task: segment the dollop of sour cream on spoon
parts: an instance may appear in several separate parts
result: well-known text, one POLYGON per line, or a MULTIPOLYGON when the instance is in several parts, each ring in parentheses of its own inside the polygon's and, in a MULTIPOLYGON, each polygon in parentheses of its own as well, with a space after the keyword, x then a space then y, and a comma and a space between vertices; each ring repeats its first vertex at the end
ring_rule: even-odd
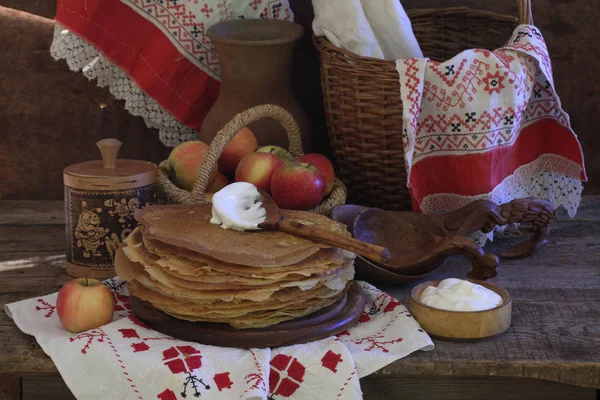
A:
POLYGON ((433 286, 427 287, 421 294, 420 301, 425 304, 438 309, 454 311, 481 311, 491 309, 498 306, 502 303, 502 297, 495 292, 481 285, 475 284, 471 282, 454 278, 450 278, 441 281, 437 287, 433 286))
POLYGON ((236 182, 228 185, 213 195, 212 202, 212 216, 210 223, 218 225, 225 229, 246 230, 259 230, 258 225, 266 220, 266 211, 262 204, 262 198, 256 186, 250 183, 244 182, 236 182))

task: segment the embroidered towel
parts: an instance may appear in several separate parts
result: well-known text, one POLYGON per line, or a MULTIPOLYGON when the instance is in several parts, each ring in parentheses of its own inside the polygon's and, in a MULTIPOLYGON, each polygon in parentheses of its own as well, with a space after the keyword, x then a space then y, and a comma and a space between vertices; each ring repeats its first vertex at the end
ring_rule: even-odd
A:
POLYGON ((34 336, 44 351, 51 357, 67 385, 78 399, 145 399, 176 400, 185 398, 220 399, 307 400, 362 399, 359 379, 417 350, 433 350, 433 342, 401 303, 389 295, 364 282, 359 282, 368 299, 365 309, 357 325, 333 337, 305 344, 271 349, 249 349, 223 348, 178 340, 150 329, 131 313, 125 282, 116 277, 106 282, 115 295, 115 316, 112 322, 102 327, 78 334, 72 334, 65 330, 57 317, 55 305, 57 293, 5 305, 5 311, 23 332, 34 336))
POLYGON ((108 87, 112 95, 125 102, 125 107, 131 114, 143 117, 148 127, 159 130, 160 139, 167 146, 173 147, 182 141, 197 140, 197 132, 205 116, 217 99, 220 83, 219 63, 213 43, 205 34, 212 25, 226 20, 244 18, 260 18, 292 20, 293 16, 287 0, 118 0, 57 0, 56 23, 53 42, 50 51, 53 58, 66 60, 71 70, 80 71, 89 79, 96 79, 99 86, 108 87))
POLYGON ((447 212, 461 207, 477 199, 489 199, 497 203, 504 203, 514 199, 533 196, 549 200, 555 208, 564 206, 572 218, 576 213, 586 177, 581 146, 555 91, 550 59, 543 37, 536 27, 529 25, 519 25, 505 46, 492 52, 480 49, 467 50, 442 63, 423 58, 410 58, 397 61, 403 106, 404 150, 408 176, 408 184, 413 200, 413 208, 428 213, 447 212))

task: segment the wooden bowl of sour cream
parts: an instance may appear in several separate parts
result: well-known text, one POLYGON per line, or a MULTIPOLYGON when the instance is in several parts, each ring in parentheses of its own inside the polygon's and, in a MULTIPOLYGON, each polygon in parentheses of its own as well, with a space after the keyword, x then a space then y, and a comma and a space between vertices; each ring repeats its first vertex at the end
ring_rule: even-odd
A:
POLYGON ((503 333, 510 327, 511 323, 512 300, 510 294, 505 290, 497 285, 487 282, 468 279, 467 281, 493 291, 501 298, 500 303, 492 308, 479 311, 458 311, 438 308, 428 305, 421 301, 423 293, 429 286, 438 287, 440 280, 430 281, 420 284, 412 289, 410 301, 410 310, 412 314, 426 332, 432 336, 443 339, 458 340, 477 340, 489 338, 503 333))

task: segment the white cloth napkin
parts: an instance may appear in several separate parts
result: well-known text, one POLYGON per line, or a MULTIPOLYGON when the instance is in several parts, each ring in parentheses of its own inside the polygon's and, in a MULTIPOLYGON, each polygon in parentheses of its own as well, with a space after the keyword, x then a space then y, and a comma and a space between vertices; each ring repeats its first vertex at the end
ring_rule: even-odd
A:
POLYGON ((413 57, 423 57, 422 53, 412 30, 411 24, 399 0, 312 0, 315 17, 313 21, 313 30, 316 36, 325 36, 332 44, 360 55, 390 60, 413 57))
POLYGON ((78 399, 148 399, 171 400, 199 397, 206 399, 264 399, 277 400, 288 399, 303 400, 362 399, 359 379, 417 350, 433 350, 433 342, 401 303, 389 295, 364 282, 359 282, 368 300, 358 325, 336 336, 305 344, 271 349, 241 349, 210 346, 179 340, 152 330, 136 318, 130 311, 129 300, 124 281, 114 277, 106 282, 113 291, 116 299, 114 320, 105 326, 78 334, 73 334, 65 330, 57 317, 55 305, 57 293, 5 305, 5 311, 22 331, 34 336, 46 354, 50 356, 69 388, 78 399))

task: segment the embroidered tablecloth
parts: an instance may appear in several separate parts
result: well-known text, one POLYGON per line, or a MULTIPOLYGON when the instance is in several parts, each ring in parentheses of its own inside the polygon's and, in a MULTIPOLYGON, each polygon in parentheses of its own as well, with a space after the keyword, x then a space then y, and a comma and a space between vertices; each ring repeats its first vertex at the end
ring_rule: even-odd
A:
MULTIPOLYGON (((518 198, 533 196, 549 200, 555 208, 564 206, 572 218, 575 214, 581 198, 582 183, 586 178, 581 147, 555 91, 550 58, 543 37, 536 27, 529 25, 519 25, 505 46, 495 51, 476 49, 465 51, 442 63, 423 58, 400 59, 396 63, 400 79, 403 110, 404 148, 409 187, 413 200, 413 208, 429 214, 454 210, 481 198, 489 199, 499 204, 518 198)), ((559 79, 570 79, 567 75, 559 79)))
POLYGON ((211 25, 227 20, 245 18, 260 18, 292 20, 294 16, 286 0, 57 0, 56 26, 50 54, 56 59, 65 59, 72 71, 81 71, 90 79, 96 79, 99 86, 108 87, 112 95, 125 102, 125 107, 131 114, 143 117, 148 127, 157 129, 164 144, 172 147, 183 141, 197 139, 196 131, 218 96, 220 75, 218 60, 214 46, 206 34, 211 25))
POLYGON ((115 295, 115 316, 112 322, 104 326, 78 334, 72 334, 65 330, 57 317, 55 304, 57 293, 5 305, 5 311, 23 332, 34 336, 42 348, 52 359, 67 385, 78 399, 118 400, 137 399, 173 400, 200 397, 206 399, 322 400, 362 398, 359 379, 417 350, 433 350, 433 344, 429 336, 423 331, 404 305, 391 296, 364 282, 359 282, 368 300, 358 324, 334 337, 306 344, 270 349, 243 349, 216 347, 178 340, 150 329, 131 313, 125 282, 118 278, 105 281, 115 295))

